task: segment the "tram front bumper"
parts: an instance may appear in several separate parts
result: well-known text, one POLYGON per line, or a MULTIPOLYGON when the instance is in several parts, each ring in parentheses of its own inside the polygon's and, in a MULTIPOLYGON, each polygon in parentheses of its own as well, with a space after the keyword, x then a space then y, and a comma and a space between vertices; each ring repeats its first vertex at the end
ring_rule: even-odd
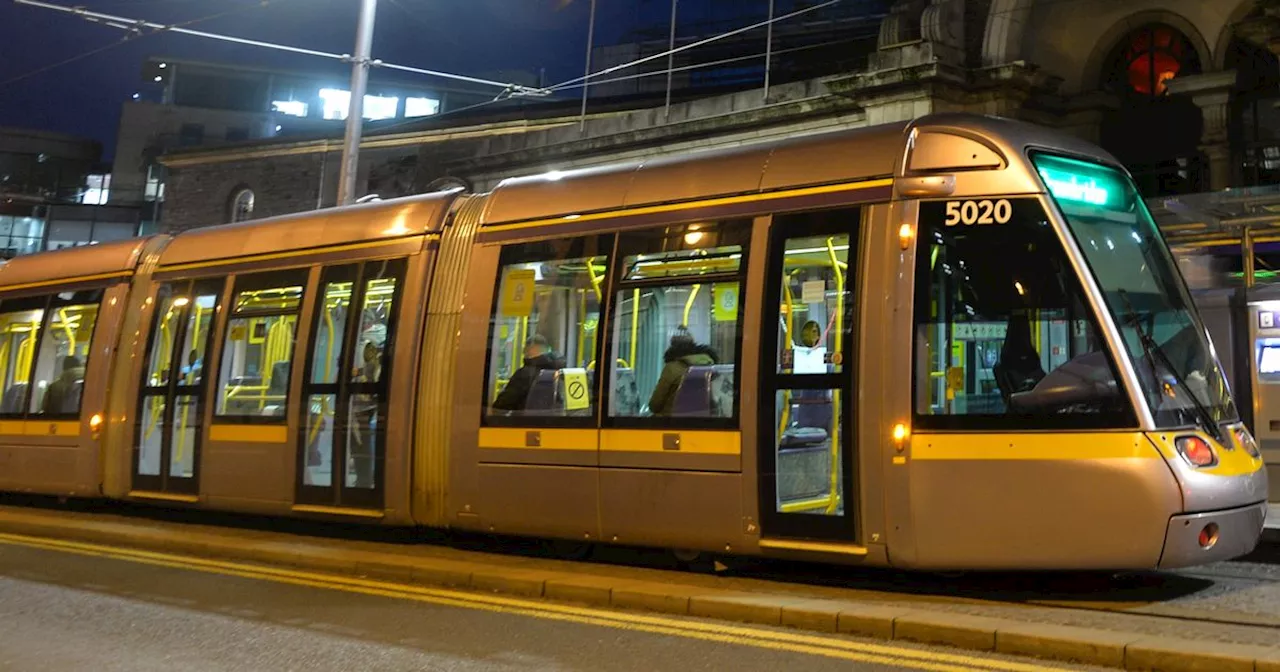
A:
POLYGON ((1175 516, 1171 518, 1168 527, 1159 569, 1171 569, 1202 565, 1214 562, 1229 560, 1252 552, 1261 538, 1267 512, 1267 505, 1265 501, 1243 507, 1216 511, 1175 516))

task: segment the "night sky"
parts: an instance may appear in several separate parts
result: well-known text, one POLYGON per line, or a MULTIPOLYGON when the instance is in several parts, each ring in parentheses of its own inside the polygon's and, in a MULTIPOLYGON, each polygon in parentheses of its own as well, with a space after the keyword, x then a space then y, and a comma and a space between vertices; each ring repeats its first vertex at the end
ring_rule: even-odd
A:
MULTIPOLYGON (((152 55, 297 69, 345 71, 348 66, 324 59, 294 55, 173 34, 150 35, 119 44, 125 33, 69 15, 0 1, 0 125, 42 129, 102 140, 107 158, 111 154, 121 104, 141 87, 140 62, 152 55), (73 63, 23 77, 49 65, 113 44, 118 45, 73 63)), ((390 62, 474 75, 507 68, 533 72, 545 67, 549 82, 559 82, 582 74, 590 0, 379 0, 373 56, 390 62)), ((262 0, 52 0, 58 4, 78 4, 92 10, 163 23, 174 23, 225 14, 189 27, 343 54, 352 51, 359 0, 271 0, 264 8, 262 0)), ((650 22, 670 12, 669 0, 598 0, 597 44, 617 42, 640 21, 650 22)), ((715 0, 681 0, 682 13, 707 13, 715 0)))

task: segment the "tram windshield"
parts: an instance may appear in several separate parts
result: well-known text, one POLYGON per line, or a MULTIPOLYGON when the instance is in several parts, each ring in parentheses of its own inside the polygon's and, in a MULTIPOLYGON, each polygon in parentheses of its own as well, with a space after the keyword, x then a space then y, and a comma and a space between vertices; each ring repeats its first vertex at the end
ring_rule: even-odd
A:
POLYGON ((1137 372, 1144 396, 1160 428, 1192 424, 1215 425, 1238 417, 1219 363, 1167 246, 1131 180, 1115 168, 1040 153, 1032 157, 1041 178, 1062 213, 1103 294, 1110 317, 1122 332, 1126 352, 1137 372))

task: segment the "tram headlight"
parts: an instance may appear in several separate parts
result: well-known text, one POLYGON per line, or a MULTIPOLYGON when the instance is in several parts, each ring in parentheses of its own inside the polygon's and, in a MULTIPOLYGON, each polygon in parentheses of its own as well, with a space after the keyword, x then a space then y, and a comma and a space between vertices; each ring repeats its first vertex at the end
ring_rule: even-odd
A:
POLYGON ((1176 439, 1175 446, 1180 456, 1190 465, 1196 468, 1212 467, 1219 462, 1216 453, 1207 441, 1197 436, 1185 436, 1176 439))
POLYGON ((1261 457, 1260 449, 1256 441, 1246 429, 1242 428, 1238 428, 1235 433, 1239 443, 1249 455, 1256 459, 1261 457))

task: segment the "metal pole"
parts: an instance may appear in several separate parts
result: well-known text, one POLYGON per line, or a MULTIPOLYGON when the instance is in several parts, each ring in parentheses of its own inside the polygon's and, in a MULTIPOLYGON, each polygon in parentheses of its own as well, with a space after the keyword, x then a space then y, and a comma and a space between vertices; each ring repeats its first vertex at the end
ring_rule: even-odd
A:
POLYGON ((677 25, 678 0, 672 0, 671 20, 670 25, 669 47, 666 89, 666 99, 664 111, 664 118, 669 119, 672 93, 675 41, 677 25))
MULTIPOLYGON (((592 55, 594 39, 594 33, 597 3, 596 5, 596 0, 591 0, 590 11, 588 39, 586 55, 586 59, 585 78, 589 79, 591 73, 592 55)), ((581 110, 580 119, 580 131, 585 131, 585 118, 588 100, 589 81, 584 81, 582 92, 581 110)))
POLYGON ((1242 232, 1242 241, 1243 271, 1245 288, 1250 289, 1254 287, 1256 280, 1255 251, 1254 246, 1254 237, 1251 230, 1246 226, 1242 232))
POLYGON ((362 136, 363 99, 366 92, 376 11, 377 0, 362 0, 358 23, 355 51, 352 63, 351 90, 340 171, 338 200, 340 205, 349 205, 355 201, 355 185, 359 163, 359 148, 362 136))
POLYGON ((768 100, 771 81, 771 64, 772 54, 773 32, 775 8, 775 0, 769 0, 768 7, 768 17, 767 36, 764 84, 764 98, 766 103, 768 100))

